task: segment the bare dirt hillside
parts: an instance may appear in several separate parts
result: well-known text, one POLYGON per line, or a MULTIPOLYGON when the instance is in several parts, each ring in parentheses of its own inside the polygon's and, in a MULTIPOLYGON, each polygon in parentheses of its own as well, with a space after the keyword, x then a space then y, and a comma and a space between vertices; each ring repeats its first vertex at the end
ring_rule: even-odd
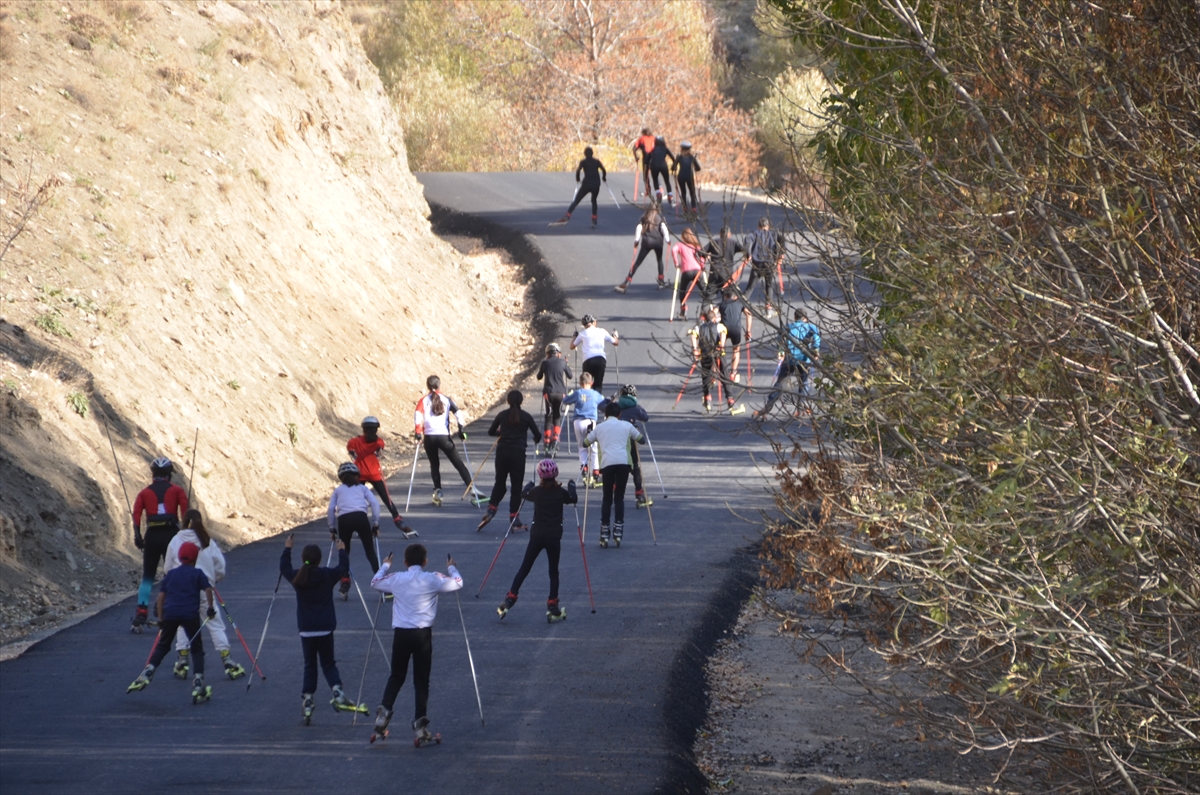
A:
POLYGON ((406 166, 402 127, 340 4, 329 2, 3 1, 0 5, 0 249, 18 232, 0 258, 0 479, 0 642, 134 586, 139 564, 103 420, 107 414, 129 495, 146 484, 150 458, 168 455, 187 473, 197 428, 194 495, 226 544, 244 543, 316 515, 363 414, 381 417, 392 469, 411 451, 411 408, 429 372, 441 374, 445 388, 476 417, 504 390, 531 345, 519 272, 492 254, 464 255, 431 234, 423 193, 406 166), (42 186, 44 202, 21 224, 42 186))

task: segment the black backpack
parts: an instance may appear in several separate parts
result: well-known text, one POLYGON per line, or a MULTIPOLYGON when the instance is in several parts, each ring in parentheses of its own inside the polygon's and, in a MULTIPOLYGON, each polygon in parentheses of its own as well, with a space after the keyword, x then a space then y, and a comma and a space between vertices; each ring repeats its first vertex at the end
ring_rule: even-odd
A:
POLYGON ((717 349, 720 339, 718 324, 711 321, 699 324, 698 342, 702 355, 709 356, 717 349))

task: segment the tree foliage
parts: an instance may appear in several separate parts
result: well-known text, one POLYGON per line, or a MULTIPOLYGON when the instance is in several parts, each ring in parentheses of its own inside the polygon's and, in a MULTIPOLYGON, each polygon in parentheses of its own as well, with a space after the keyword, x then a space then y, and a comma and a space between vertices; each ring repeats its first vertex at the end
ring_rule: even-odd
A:
POLYGON ((827 59, 839 89, 826 105, 833 124, 814 142, 828 172, 830 203, 852 236, 862 261, 828 256, 826 274, 846 285, 863 276, 879 287, 878 302, 823 307, 824 322, 842 324, 841 353, 826 355, 825 443, 813 454, 781 439, 780 504, 788 518, 768 535, 765 555, 773 585, 804 588, 819 605, 862 604, 876 649, 952 698, 918 706, 927 725, 969 747, 1041 758, 1047 791, 1192 793, 1200 789, 1200 402, 1200 16, 1195 5, 1160 1, 1091 3, 927 0, 775 0, 797 38, 827 59))

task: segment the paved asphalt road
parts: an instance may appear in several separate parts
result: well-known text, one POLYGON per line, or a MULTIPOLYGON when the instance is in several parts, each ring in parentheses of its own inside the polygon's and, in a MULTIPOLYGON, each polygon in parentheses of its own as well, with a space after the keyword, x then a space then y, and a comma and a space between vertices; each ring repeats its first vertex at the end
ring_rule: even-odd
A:
MULTIPOLYGON (((400 692, 391 740, 370 746, 370 721, 329 709, 322 679, 314 725, 300 722, 301 649, 295 632, 294 597, 286 582, 279 591, 262 655, 267 682, 233 682, 209 675, 216 692, 210 704, 191 706, 188 685, 163 670, 147 691, 125 694, 148 653, 153 636, 128 633, 133 598, 36 645, 19 658, 0 664, 0 793, 225 792, 635 792, 695 790, 699 781, 686 749, 704 704, 698 669, 704 648, 737 611, 736 586, 751 568, 744 551, 757 535, 755 526, 732 515, 731 507, 750 519, 770 505, 763 483, 772 454, 760 437, 736 431, 749 417, 704 417, 695 393, 671 411, 680 376, 659 370, 670 358, 658 345, 685 331, 683 323, 666 323, 670 293, 653 287, 653 264, 646 263, 626 296, 612 290, 628 268, 637 210, 624 204, 618 212, 605 191, 599 229, 590 230, 585 204, 566 228, 546 228, 563 212, 573 186, 566 174, 422 174, 430 202, 479 217, 478 229, 506 228, 531 235, 570 305, 546 307, 572 319, 559 325, 557 339, 566 343, 579 316, 589 311, 620 332, 619 377, 611 353, 608 383, 633 382, 653 420, 648 427, 670 499, 665 499, 646 454, 658 545, 653 544, 646 511, 633 510, 631 485, 625 542, 620 549, 598 547, 599 499, 588 499, 588 557, 598 613, 590 615, 577 536, 572 524, 563 539, 561 598, 571 617, 552 626, 544 619, 545 561, 539 560, 514 611, 501 623, 494 612, 520 562, 527 535, 510 538, 480 600, 474 596, 499 543, 505 523, 498 521, 476 534, 477 510, 452 498, 439 510, 425 502, 431 486, 423 457, 410 518, 437 565, 452 551, 466 581, 461 604, 478 674, 486 725, 480 723, 455 599, 442 597, 436 629, 430 717, 444 744, 416 751, 410 743, 411 682, 400 692)), ((282 537, 233 550, 222 593, 253 648, 258 639, 274 586, 282 537)), ((357 693, 370 635, 364 606, 355 599, 338 605, 337 658, 349 694, 357 693)), ((370 660, 363 697, 374 713, 387 675, 377 647, 370 660)), ((360 547, 350 556, 372 612, 376 606, 360 547)), ((328 542, 320 520, 298 528, 297 545, 328 542)), ((485 452, 487 414, 471 426, 474 461, 485 452)), ((761 208, 736 206, 734 228, 761 215, 761 208)), ((403 541, 385 529, 382 550, 402 552, 403 541)), ((404 497, 407 470, 393 476, 392 493, 404 497)), ((631 190, 632 174, 613 174, 613 182, 631 190)), ((387 609, 378 622, 390 653, 387 609)), ((769 380, 770 363, 763 362, 757 381, 769 380)), ((235 658, 247 661, 235 640, 235 658)))

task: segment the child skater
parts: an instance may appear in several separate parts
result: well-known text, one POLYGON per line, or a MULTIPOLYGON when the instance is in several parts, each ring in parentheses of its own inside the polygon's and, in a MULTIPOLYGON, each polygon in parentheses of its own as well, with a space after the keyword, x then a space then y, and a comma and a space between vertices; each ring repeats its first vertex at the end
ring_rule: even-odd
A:
MULTIPOLYGON (((167 572, 181 565, 179 550, 184 543, 189 542, 199 547, 200 551, 195 565, 205 574, 212 586, 224 579, 226 568, 226 562, 220 549, 207 532, 200 511, 189 508, 184 517, 184 528, 177 533, 168 545, 164 567, 167 572)), ((215 648, 220 652, 225 674, 232 680, 245 675, 245 669, 231 659, 230 646, 221 615, 218 613, 208 620, 205 625, 215 648)), ((179 656, 172 673, 179 679, 187 678, 189 663, 189 644, 184 629, 177 630, 175 647, 179 656)))
POLYGON ((543 399, 545 414, 543 448, 545 456, 550 457, 556 456, 561 427, 563 398, 567 390, 568 382, 574 378, 570 365, 562 356, 560 346, 556 343, 550 343, 545 348, 546 357, 540 365, 536 375, 537 380, 544 380, 543 389, 543 399))
POLYGON ((206 593, 207 603, 206 615, 209 620, 215 617, 211 584, 204 572, 195 566, 200 550, 196 544, 188 542, 181 545, 177 553, 182 564, 166 574, 160 583, 155 609, 160 629, 156 644, 146 668, 128 687, 127 692, 140 691, 150 683, 158 666, 170 651, 171 642, 181 626, 190 640, 190 655, 193 677, 192 704, 202 703, 211 697, 212 687, 204 685, 204 649, 200 631, 203 625, 199 617, 201 592, 206 593))
MULTIPOLYGON (((349 572, 349 554, 342 540, 337 540, 338 563, 336 567, 321 567, 322 552, 319 546, 311 544, 303 548, 300 570, 293 568, 292 557, 294 534, 290 534, 280 559, 280 575, 291 583, 296 593, 297 617, 304 662, 302 693, 302 708, 305 724, 309 724, 314 710, 314 694, 316 689, 318 660, 325 678, 333 693, 331 704, 335 710, 355 711, 355 705, 346 698, 334 654, 334 632, 337 624, 332 592, 334 587, 349 572)), ((361 705, 357 711, 367 713, 366 705, 361 705)))
POLYGON ((502 620, 518 599, 519 590, 541 551, 545 550, 548 559, 550 589, 547 604, 547 621, 551 623, 567 618, 566 608, 560 608, 558 599, 559 577, 558 565, 560 560, 564 505, 578 503, 575 482, 570 480, 565 489, 556 481, 559 471, 556 462, 551 459, 543 459, 537 466, 536 471, 540 482, 536 487, 531 481, 523 490, 522 499, 534 504, 534 517, 529 540, 523 561, 502 605, 496 610, 502 620))
MULTIPOLYGON (((597 412, 603 396, 592 388, 594 381, 592 374, 584 372, 579 376, 579 389, 568 392, 563 401, 564 405, 574 406, 574 428, 577 440, 582 440, 595 425, 598 419, 597 412)), ((588 487, 598 486, 600 482, 598 452, 595 447, 586 447, 580 442, 579 452, 582 482, 588 487)))
POLYGON ((620 419, 621 408, 616 401, 610 401, 605 410, 606 419, 584 437, 583 444, 587 446, 598 445, 600 449, 602 484, 601 526, 599 542, 601 547, 607 547, 610 539, 610 516, 615 515, 615 521, 611 526, 611 537, 618 548, 622 542, 624 526, 624 496, 631 469, 631 448, 634 442, 640 443, 644 436, 630 423, 620 419))
MULTIPOLYGON (((327 511, 327 518, 331 541, 338 538, 348 549, 356 532, 360 539, 369 564, 373 571, 379 567, 374 542, 379 533, 380 505, 374 494, 368 487, 359 482, 359 470, 355 464, 347 462, 339 465, 338 474, 342 484, 335 488, 330 498, 327 511)), ((351 585, 348 568, 341 578, 340 591, 343 600, 347 600, 351 585)), ((417 534, 410 530, 411 535, 417 534)))
POLYGON ((526 529, 519 516, 520 500, 520 486, 525 473, 527 442, 527 434, 532 434, 536 443, 540 433, 532 416, 520 408, 524 398, 520 390, 511 390, 507 396, 508 408, 500 412, 494 419, 488 431, 489 436, 499 437, 495 457, 495 469, 496 479, 485 514, 478 526, 478 532, 495 517, 500 503, 508 489, 506 482, 511 481, 510 513, 510 526, 513 532, 526 529))
POLYGON ((411 530, 404 522, 398 510, 389 495, 378 458, 378 452, 385 448, 385 441, 377 436, 381 424, 375 416, 367 416, 362 421, 361 426, 363 433, 351 439, 347 444, 347 450, 354 458, 354 462, 359 470, 361 481, 370 485, 375 491, 381 503, 389 512, 397 528, 408 538, 411 530))

